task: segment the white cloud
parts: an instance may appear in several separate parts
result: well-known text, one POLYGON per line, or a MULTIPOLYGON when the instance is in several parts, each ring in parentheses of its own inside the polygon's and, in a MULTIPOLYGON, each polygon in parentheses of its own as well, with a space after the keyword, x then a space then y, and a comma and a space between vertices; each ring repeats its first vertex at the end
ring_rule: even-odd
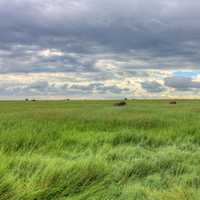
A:
POLYGON ((43 49, 45 50, 40 50, 38 53, 38 55, 44 57, 58 56, 62 56, 65 54, 63 52, 55 49, 43 49))

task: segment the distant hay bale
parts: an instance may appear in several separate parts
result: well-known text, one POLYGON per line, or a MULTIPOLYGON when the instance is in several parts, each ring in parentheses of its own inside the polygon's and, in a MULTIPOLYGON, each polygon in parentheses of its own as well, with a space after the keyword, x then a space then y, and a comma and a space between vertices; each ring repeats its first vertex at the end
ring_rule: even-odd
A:
POLYGON ((177 104, 177 102, 175 101, 170 101, 169 104, 177 104))
POLYGON ((122 101, 115 103, 114 106, 125 106, 127 103, 125 101, 122 101))

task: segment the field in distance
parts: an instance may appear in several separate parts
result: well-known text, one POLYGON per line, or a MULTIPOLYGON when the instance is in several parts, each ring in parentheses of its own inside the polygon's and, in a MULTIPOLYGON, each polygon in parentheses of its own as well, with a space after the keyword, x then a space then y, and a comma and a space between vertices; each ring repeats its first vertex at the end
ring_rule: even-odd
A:
POLYGON ((200 196, 200 100, 178 100, 176 104, 171 104, 166 100, 129 100, 125 106, 113 106, 117 101, 8 101, 0 102, 0 200, 199 200, 200 196))

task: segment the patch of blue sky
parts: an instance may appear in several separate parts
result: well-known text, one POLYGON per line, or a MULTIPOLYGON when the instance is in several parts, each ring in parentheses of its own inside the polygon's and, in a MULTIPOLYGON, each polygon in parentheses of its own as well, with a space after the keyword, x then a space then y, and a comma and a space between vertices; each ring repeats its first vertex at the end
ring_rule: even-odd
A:
POLYGON ((200 75, 200 71, 176 71, 172 74, 175 76, 180 77, 195 77, 199 75, 200 75))

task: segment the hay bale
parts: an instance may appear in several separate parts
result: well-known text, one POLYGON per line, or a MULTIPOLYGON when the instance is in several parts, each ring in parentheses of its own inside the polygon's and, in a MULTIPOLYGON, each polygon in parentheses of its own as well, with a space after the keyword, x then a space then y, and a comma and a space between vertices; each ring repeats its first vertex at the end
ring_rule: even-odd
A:
POLYGON ((125 101, 122 101, 115 103, 114 106, 125 106, 127 103, 125 101))
POLYGON ((175 101, 170 101, 169 104, 177 104, 177 102, 175 101))

